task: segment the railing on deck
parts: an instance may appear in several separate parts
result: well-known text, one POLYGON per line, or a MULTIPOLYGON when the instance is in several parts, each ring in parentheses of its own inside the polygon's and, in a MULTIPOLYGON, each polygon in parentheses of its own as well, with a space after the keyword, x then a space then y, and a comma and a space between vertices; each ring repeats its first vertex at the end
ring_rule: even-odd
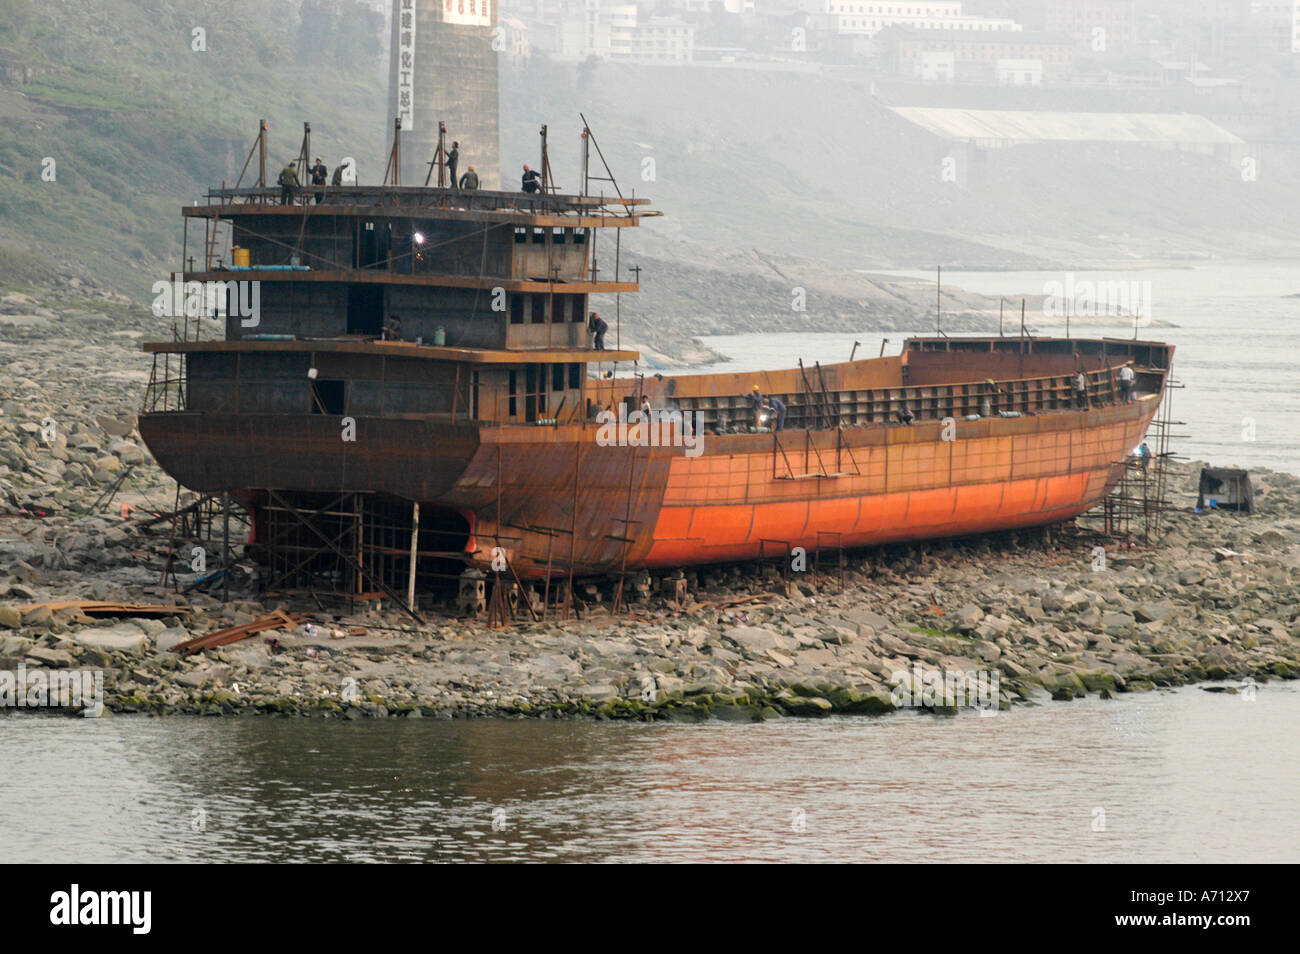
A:
MULTIPOLYGON (((1074 374, 999 381, 991 387, 988 382, 831 391, 826 393, 778 395, 787 405, 786 429, 805 429, 899 422, 898 414, 906 406, 917 422, 952 417, 959 420, 969 415, 997 417, 1000 412, 1034 413, 1075 408, 1074 374)), ((752 404, 747 396, 723 396, 674 399, 681 411, 694 411, 699 426, 716 431, 722 418, 728 427, 747 427, 753 420, 752 404)), ((1089 405, 1115 403, 1118 399, 1117 369, 1085 372, 1089 405)))
MULTIPOLYGON (((325 211, 327 206, 409 207, 413 209, 453 209, 475 211, 504 211, 538 215, 597 216, 607 218, 631 218, 661 214, 646 207, 649 200, 635 198, 621 199, 616 196, 581 196, 484 190, 464 191, 446 188, 411 186, 316 186, 308 184, 294 187, 295 204, 311 204, 317 191, 323 194, 322 206, 309 205, 310 209, 325 211)), ((207 206, 253 205, 258 206, 280 206, 281 190, 279 186, 211 189, 205 197, 207 206)))

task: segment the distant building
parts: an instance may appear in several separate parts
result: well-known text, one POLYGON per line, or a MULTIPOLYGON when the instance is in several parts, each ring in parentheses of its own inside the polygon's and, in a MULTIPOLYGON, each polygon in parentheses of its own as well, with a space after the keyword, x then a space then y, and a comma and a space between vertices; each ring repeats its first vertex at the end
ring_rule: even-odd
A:
POLYGON ((921 29, 894 27, 877 38, 899 76, 939 82, 961 82, 1035 86, 1064 83, 1072 72, 1075 53, 1075 41, 1065 36, 1023 32, 939 32, 921 29))
POLYGON ((833 33, 872 36, 889 27, 908 27, 922 30, 943 31, 1020 31, 1022 26, 1009 18, 984 17, 963 14, 961 0, 931 0, 909 3, 904 0, 865 0, 825 0, 825 12, 830 20, 830 28, 833 33))
POLYGON ((504 32, 503 37, 506 44, 506 51, 513 66, 518 69, 531 57, 531 46, 528 27, 519 19, 512 17, 507 17, 500 20, 500 25, 504 32))
POLYGON ((601 4, 599 0, 583 0, 582 6, 568 9, 560 18, 552 52, 558 59, 583 60, 593 56, 603 59, 630 60, 652 62, 688 62, 693 60, 695 27, 681 18, 653 16, 642 18, 636 4, 601 4))
POLYGON ((1044 66, 1043 59, 1021 59, 1003 58, 996 61, 997 84, 1005 86, 1041 86, 1043 82, 1044 66))
POLYGON ((1082 46, 1096 53, 1118 53, 1129 49, 1136 43, 1136 16, 1134 0, 1046 0, 1043 26, 1045 32, 1070 36, 1082 46))

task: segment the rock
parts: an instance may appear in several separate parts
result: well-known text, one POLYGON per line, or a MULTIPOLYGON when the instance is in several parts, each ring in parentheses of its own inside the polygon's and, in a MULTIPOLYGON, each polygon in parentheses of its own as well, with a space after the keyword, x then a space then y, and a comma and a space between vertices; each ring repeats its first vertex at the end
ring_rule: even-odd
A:
POLYGON ((830 714, 835 707, 826 699, 821 697, 810 697, 794 696, 781 701, 782 706, 788 711, 795 715, 808 716, 821 716, 830 714))
POLYGON ((75 665, 74 657, 68 652, 64 650, 48 648, 39 646, 34 646, 26 652, 26 658, 29 663, 52 668, 69 668, 75 665))
POLYGON ((760 720, 760 714, 758 708, 753 706, 743 706, 727 704, 713 706, 711 711, 713 716, 721 721, 736 722, 751 722, 760 720))
POLYGON ((22 615, 16 608, 9 606, 0 606, 0 628, 9 629, 18 629, 22 624, 22 615))
POLYGON ((147 639, 146 634, 136 626, 122 623, 108 627, 90 628, 75 631, 69 634, 70 639, 83 645, 111 652, 134 652, 143 648, 147 639))
POLYGON ((186 641, 191 637, 184 629, 177 627, 164 629, 155 637, 154 648, 159 651, 171 651, 179 644, 186 641))
POLYGON ((579 691, 584 698, 590 701, 602 702, 616 698, 618 694, 617 690, 614 686, 606 684, 600 685, 582 686, 579 691))
POLYGON ((784 667, 794 666, 794 660, 787 656, 773 649, 768 649, 765 653, 766 656, 778 665, 784 667))
POLYGON ((723 635, 743 648, 754 653, 760 653, 769 650, 790 649, 789 641, 772 630, 759 627, 743 626, 737 626, 725 631, 723 635))
POLYGON ((984 616, 983 610, 971 602, 962 606, 953 614, 952 619, 961 632, 972 632, 984 616))
POLYGON ((858 635, 870 635, 881 632, 892 627, 892 622, 887 618, 877 613, 863 609, 851 609, 840 613, 843 618, 858 627, 858 635), (870 633, 863 631, 869 629, 870 633))
POLYGON ((44 605, 40 605, 31 608, 22 613, 22 626, 33 626, 50 622, 53 618, 53 613, 49 606, 44 605))
POLYGON ((683 679, 667 675, 659 675, 656 679, 657 687, 666 697, 673 698, 681 697, 684 694, 685 684, 683 679))
POLYGON ((1093 670, 1081 673, 1077 676, 1088 691, 1114 693, 1118 691, 1113 673, 1103 670, 1093 670))
POLYGON ((1168 601, 1142 603, 1136 606, 1133 611, 1134 618, 1140 622, 1153 622, 1166 620, 1173 610, 1172 604, 1168 601))
POLYGON ((96 417, 96 423, 105 433, 113 437, 123 438, 131 433, 135 426, 134 421, 129 422, 102 415, 96 417))
POLYGON ((1101 624, 1106 633, 1113 636, 1124 635, 1134 626, 1135 617, 1127 613, 1107 613, 1102 617, 1101 624))
POLYGON ((802 649, 797 656, 798 662, 803 665, 834 665, 836 661, 836 656, 832 651, 825 649, 802 649))

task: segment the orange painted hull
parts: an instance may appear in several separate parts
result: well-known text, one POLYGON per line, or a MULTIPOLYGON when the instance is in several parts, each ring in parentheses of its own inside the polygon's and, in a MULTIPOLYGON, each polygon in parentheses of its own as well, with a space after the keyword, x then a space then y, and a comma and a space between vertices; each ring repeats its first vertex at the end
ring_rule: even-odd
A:
MULTIPOLYGON (((937 425, 904 429, 916 442, 878 445, 854 452, 858 475, 814 481, 825 486, 809 487, 807 482, 772 476, 771 454, 674 460, 650 549, 641 561, 648 568, 744 559, 777 553, 782 543, 811 550, 837 545, 862 546, 1038 526, 1068 519, 1092 507, 1104 496, 1116 465, 1142 439, 1157 404, 1153 398, 1140 414, 1124 414, 1138 405, 1112 407, 1092 414, 1131 418, 1084 428, 1062 426, 1021 434, 997 435, 997 421, 982 422, 991 435, 958 433, 953 442, 938 440, 937 425)), ((1070 414, 1030 419, 1025 422, 1067 425, 1083 415, 1070 414)))

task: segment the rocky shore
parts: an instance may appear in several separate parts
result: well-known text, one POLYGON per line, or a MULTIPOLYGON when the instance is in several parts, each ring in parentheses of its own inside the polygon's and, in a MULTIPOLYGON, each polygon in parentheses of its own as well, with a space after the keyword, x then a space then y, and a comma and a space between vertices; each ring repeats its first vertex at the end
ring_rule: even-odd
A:
MULTIPOLYGON (((748 567, 701 570, 684 609, 675 613, 656 596, 618 617, 609 613, 610 586, 600 586, 581 620, 525 622, 494 630, 479 621, 433 616, 423 628, 390 614, 335 616, 322 613, 295 629, 261 633, 230 646, 182 658, 172 648, 187 638, 258 618, 274 607, 242 599, 225 605, 201 594, 188 601, 191 612, 158 619, 92 620, 71 609, 17 611, 12 604, 65 597, 166 600, 138 536, 113 518, 7 518, 0 548, 0 649, 0 671, 26 667, 103 670, 106 708, 117 713, 313 715, 336 717, 568 717, 746 721, 787 716, 891 712, 901 683, 918 692, 927 673, 979 673, 994 680, 999 708, 1211 681, 1227 691, 1300 675, 1300 608, 1293 601, 1300 570, 1294 509, 1300 501, 1300 480, 1286 475, 1262 474, 1262 514, 1250 519, 1219 512, 1170 515, 1168 532, 1157 549, 1107 549, 1105 569, 1095 569, 1100 539, 1085 532, 1030 533, 866 552, 848 559, 843 593, 835 577, 748 567), (131 583, 144 572, 152 584, 131 583)), ((971 700, 939 696, 922 702, 929 711, 950 712, 971 700)))
POLYGON ((160 583, 170 523, 147 527, 143 516, 172 509, 176 486, 152 464, 139 439, 133 418, 149 367, 136 345, 148 319, 111 297, 49 305, 13 293, 0 297, 6 375, 0 394, 0 673, 37 669, 102 671, 105 710, 116 713, 315 715, 337 717, 567 717, 742 720, 892 711, 904 685, 928 711, 950 712, 971 700, 920 692, 934 673, 980 673, 999 707, 1208 682, 1221 691, 1300 675, 1300 518, 1300 478, 1256 470, 1258 514, 1191 513, 1199 463, 1179 466, 1162 539, 1152 548, 1125 549, 1081 526, 846 554, 843 591, 836 576, 750 565, 691 572, 689 601, 678 611, 657 596, 613 616, 609 581, 583 588, 590 605, 580 620, 517 623, 501 630, 432 609, 423 627, 392 611, 346 617, 295 604, 310 620, 295 629, 264 632, 223 648, 181 657, 172 649, 183 640, 260 618, 280 606, 237 584, 227 605, 197 591, 182 598, 160 583), (174 616, 92 619, 75 608, 19 608, 55 600, 106 600, 179 605, 174 616))

